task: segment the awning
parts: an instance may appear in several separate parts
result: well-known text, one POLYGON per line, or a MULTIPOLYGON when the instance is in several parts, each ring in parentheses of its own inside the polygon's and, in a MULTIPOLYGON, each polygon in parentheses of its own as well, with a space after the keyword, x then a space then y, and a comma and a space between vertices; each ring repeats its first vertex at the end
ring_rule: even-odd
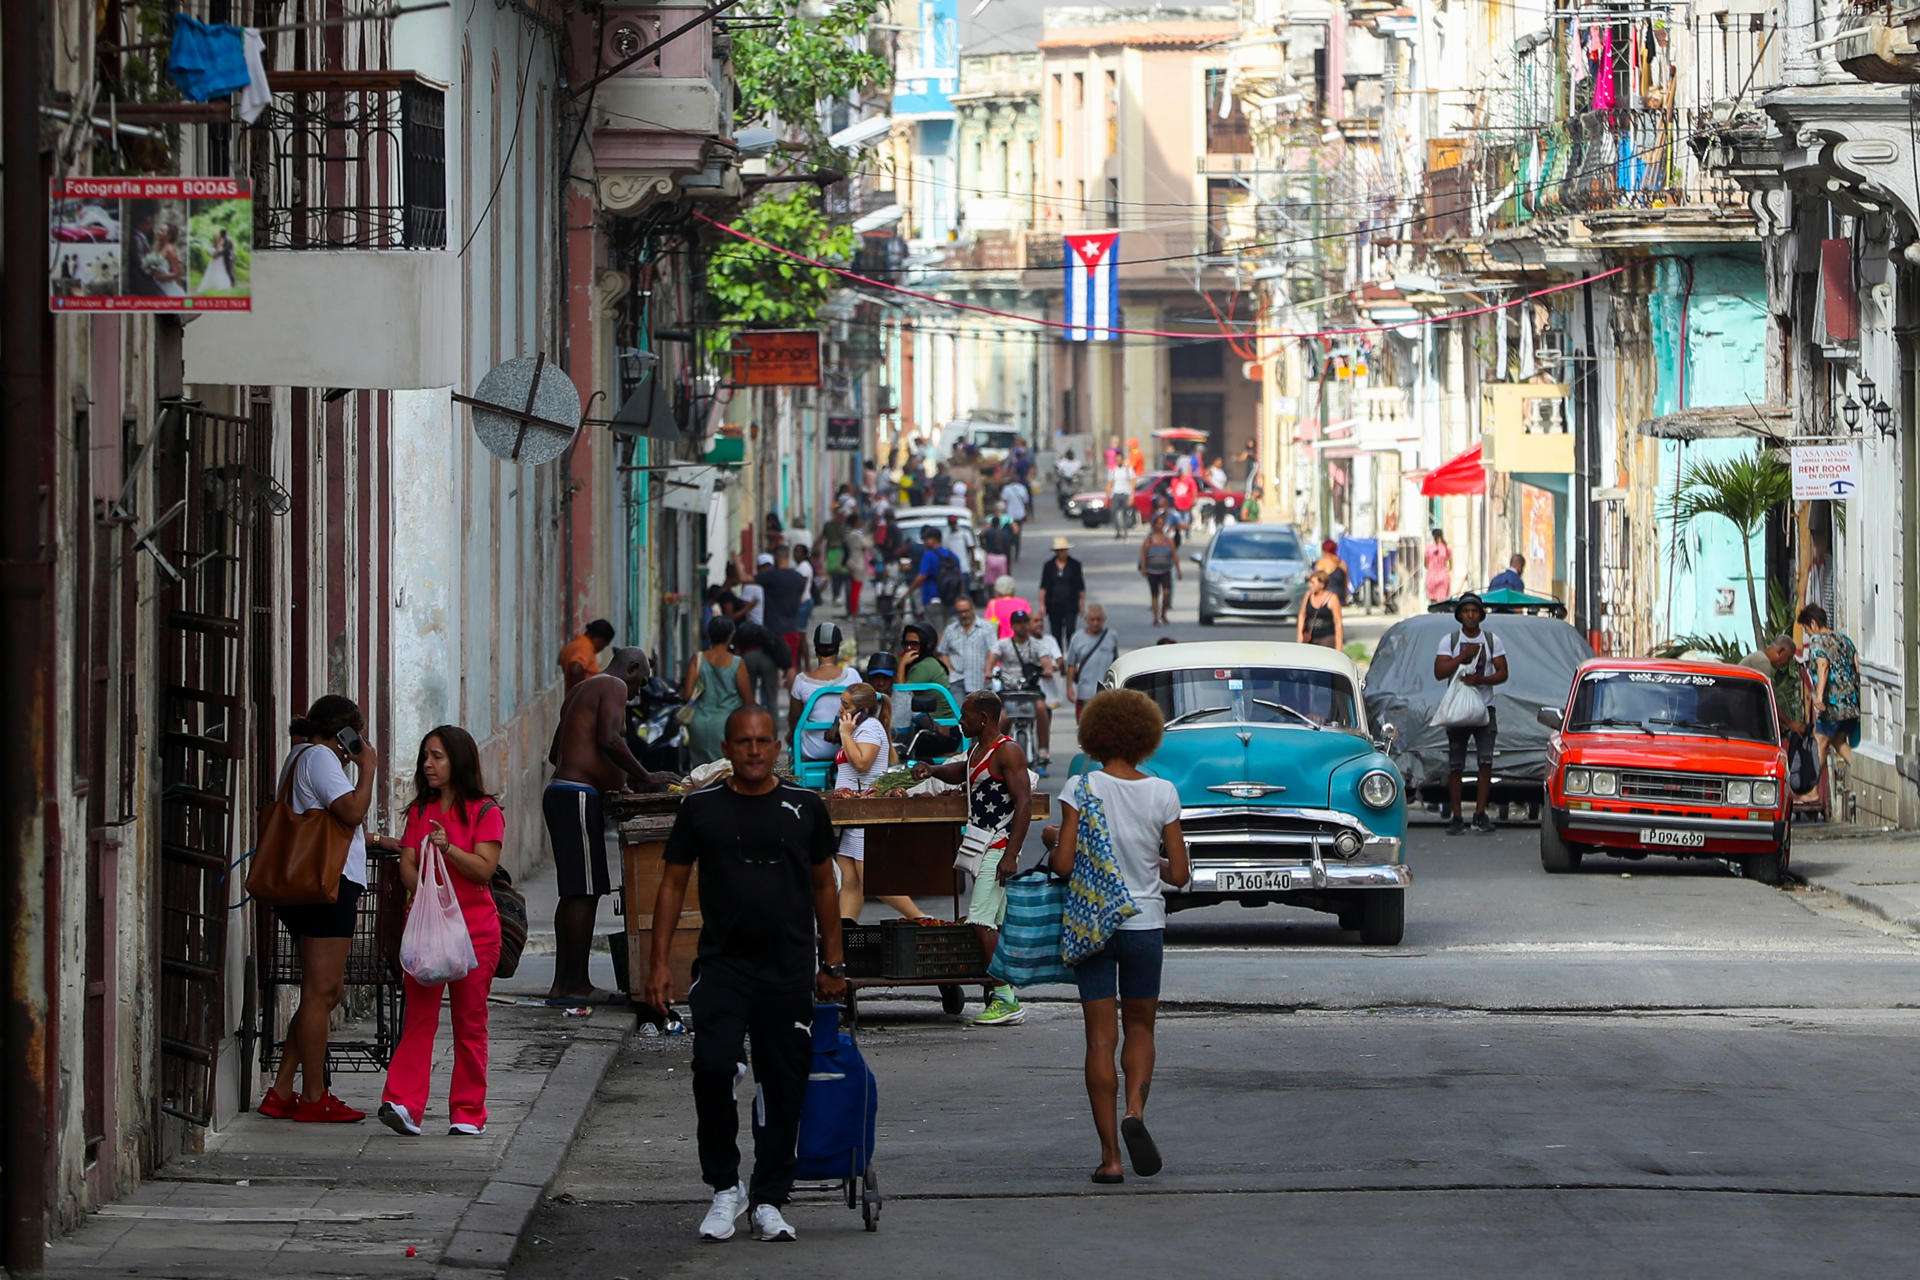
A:
POLYGON ((1421 484, 1422 496, 1433 497, 1484 494, 1487 487, 1482 445, 1476 444, 1426 475, 1421 484))

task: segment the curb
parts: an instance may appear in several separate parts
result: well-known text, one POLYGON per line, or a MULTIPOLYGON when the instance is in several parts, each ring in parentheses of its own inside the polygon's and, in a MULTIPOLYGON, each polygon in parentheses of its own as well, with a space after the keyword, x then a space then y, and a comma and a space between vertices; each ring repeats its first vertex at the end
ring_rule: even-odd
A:
POLYGON ((1805 883, 1812 887, 1839 897, 1851 905, 1909 932, 1920 933, 1920 913, 1897 914, 1890 910, 1874 895, 1866 892, 1848 882, 1838 882, 1819 877, 1802 877, 1805 883))
POLYGON ((532 1216, 560 1168, 604 1078, 638 1024, 630 1022, 623 1032, 598 1035, 599 1028, 586 1029, 571 1043, 535 1099, 529 1113, 506 1148, 496 1171, 462 1216, 436 1267, 436 1275, 459 1276, 471 1280, 475 1273, 504 1274, 532 1216))

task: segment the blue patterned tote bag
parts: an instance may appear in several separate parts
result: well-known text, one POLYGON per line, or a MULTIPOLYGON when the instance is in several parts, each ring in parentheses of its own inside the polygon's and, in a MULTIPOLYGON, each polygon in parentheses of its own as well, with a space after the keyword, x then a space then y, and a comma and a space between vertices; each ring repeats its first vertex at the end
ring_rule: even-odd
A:
POLYGON ((1080 806, 1074 866, 1068 888, 1062 931, 1061 959, 1071 967, 1102 951, 1122 921, 1139 913, 1117 865, 1105 810, 1085 774, 1079 780, 1080 806))
POLYGON ((1056 878, 1042 866, 1014 876, 1006 882, 1007 909, 987 973, 1001 982, 1019 988, 1054 983, 1074 983, 1074 976, 1061 961, 1063 924, 1068 892, 1067 882, 1056 878))

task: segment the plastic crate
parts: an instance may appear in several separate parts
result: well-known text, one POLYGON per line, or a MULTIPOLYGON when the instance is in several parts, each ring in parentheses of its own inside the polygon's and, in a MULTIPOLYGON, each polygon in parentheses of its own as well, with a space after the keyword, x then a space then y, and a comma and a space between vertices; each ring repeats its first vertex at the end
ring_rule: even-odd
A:
POLYGON ((984 973, 986 961, 977 932, 972 925, 918 925, 906 922, 889 922, 885 927, 887 956, 886 967, 882 976, 903 979, 955 977, 975 977, 984 973))
POLYGON ((884 976, 889 955, 887 939, 887 926, 883 924, 867 924, 849 925, 842 923, 842 946, 848 977, 869 978, 884 976))

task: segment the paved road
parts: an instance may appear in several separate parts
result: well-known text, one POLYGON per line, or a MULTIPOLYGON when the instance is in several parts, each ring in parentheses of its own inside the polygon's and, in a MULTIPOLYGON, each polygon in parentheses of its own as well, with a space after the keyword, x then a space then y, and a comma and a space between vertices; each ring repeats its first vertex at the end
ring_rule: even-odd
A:
MULTIPOLYGON (((1821 895, 1768 889, 1709 863, 1599 863, 1570 878, 1543 874, 1532 827, 1458 838, 1421 823, 1409 841, 1415 876, 1403 946, 1366 949, 1311 912, 1225 907, 1175 917, 1152 1118, 1169 1162, 1162 1177, 1102 1190, 1085 1181, 1096 1154, 1081 1088, 1078 1011, 1063 992, 1036 992, 1026 1025, 989 1032, 958 1027, 922 999, 867 1003, 863 1043, 883 1082, 880 1170, 890 1200, 878 1235, 862 1234, 857 1216, 815 1193, 791 1212, 803 1236, 796 1247, 692 1244, 707 1193, 698 1185, 684 1041, 639 1041, 613 1072, 513 1272, 527 1278, 877 1275, 1071 1277, 1133 1272, 1212 1276, 1653 1276, 1740 1277, 1911 1273, 1920 1224, 1920 1011, 1920 949, 1821 895)), ((1129 640, 1145 634, 1145 600, 1108 547, 1087 546, 1094 584, 1129 640)))

